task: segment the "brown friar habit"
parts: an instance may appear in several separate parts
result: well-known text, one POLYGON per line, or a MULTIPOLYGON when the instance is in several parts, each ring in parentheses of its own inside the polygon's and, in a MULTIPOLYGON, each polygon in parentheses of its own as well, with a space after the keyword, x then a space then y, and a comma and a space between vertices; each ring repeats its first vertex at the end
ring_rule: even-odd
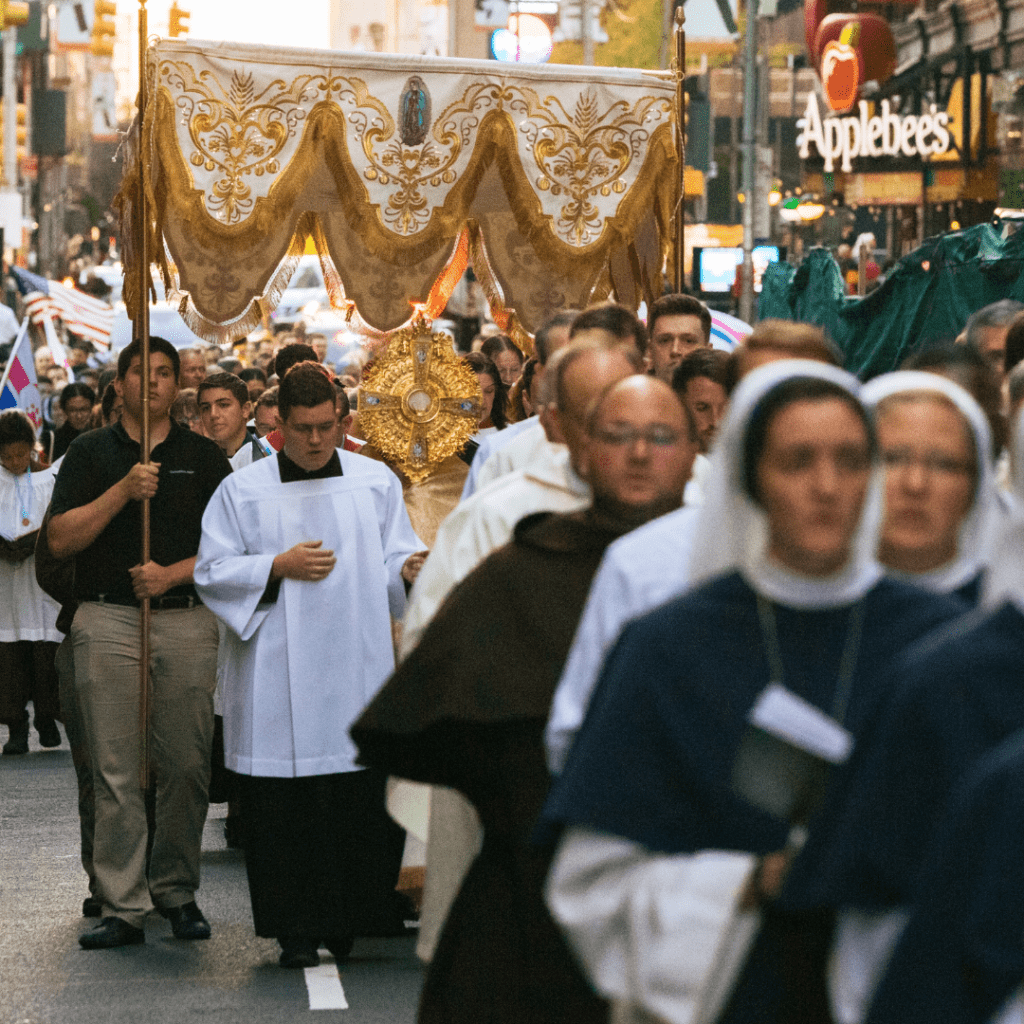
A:
POLYGON ((606 546, 626 530, 599 523, 589 511, 567 515, 539 513, 521 520, 510 543, 495 552, 454 589, 407 660, 398 669, 351 730, 362 763, 404 778, 456 788, 474 804, 483 825, 484 841, 447 919, 426 979, 419 1015, 420 1024, 585 1024, 607 1020, 607 1009, 582 976, 543 903, 542 890, 550 855, 532 845, 529 837, 550 786, 542 738, 553 695, 593 578, 606 546))

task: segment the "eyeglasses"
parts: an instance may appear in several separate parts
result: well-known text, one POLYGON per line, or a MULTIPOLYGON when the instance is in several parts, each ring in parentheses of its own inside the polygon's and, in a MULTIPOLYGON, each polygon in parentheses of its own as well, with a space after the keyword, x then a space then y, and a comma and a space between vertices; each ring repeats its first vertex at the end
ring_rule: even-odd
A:
POLYGON ((641 430, 622 427, 620 428, 607 428, 597 431, 594 436, 601 442, 617 447, 632 446, 641 440, 652 447, 668 447, 677 444, 680 437, 679 433, 667 427, 654 427, 647 430, 641 430))
POLYGON ((904 449, 896 449, 881 453, 886 468, 904 471, 912 467, 919 467, 929 475, 951 476, 975 476, 976 466, 974 462, 960 460, 953 457, 934 452, 917 454, 904 449))

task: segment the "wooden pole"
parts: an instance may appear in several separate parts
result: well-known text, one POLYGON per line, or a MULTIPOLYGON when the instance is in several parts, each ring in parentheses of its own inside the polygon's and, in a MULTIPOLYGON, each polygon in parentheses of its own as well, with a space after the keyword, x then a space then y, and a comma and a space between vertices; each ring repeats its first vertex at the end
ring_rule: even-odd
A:
POLYGON ((675 255, 673 277, 674 292, 679 292, 684 288, 685 246, 685 177, 686 155, 685 135, 686 123, 686 97, 685 86, 686 62, 685 17, 682 5, 676 8, 674 18, 677 119, 676 146, 679 171, 678 175, 678 199, 675 212, 675 255))
MULTIPOLYGON (((138 199, 137 222, 141 226, 138 248, 141 270, 136 327, 141 343, 142 414, 141 418, 140 459, 144 466, 150 463, 150 319, 149 315, 150 259, 148 248, 149 217, 147 193, 147 158, 145 126, 148 99, 147 65, 148 21, 146 7, 147 0, 139 0, 139 54, 140 82, 138 98, 139 117, 138 158, 138 199)), ((151 703, 150 656, 150 628, 151 610, 149 598, 142 598, 140 605, 140 786, 147 791, 150 781, 150 707, 151 703)), ((150 561, 150 501, 145 498, 141 504, 141 565, 150 561)))

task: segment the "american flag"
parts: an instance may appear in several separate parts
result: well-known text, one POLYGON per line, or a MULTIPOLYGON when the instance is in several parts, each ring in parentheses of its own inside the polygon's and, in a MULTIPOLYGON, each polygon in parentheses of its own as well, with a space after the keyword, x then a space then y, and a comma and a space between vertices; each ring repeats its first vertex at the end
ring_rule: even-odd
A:
POLYGON ((25 301, 26 312, 33 324, 43 325, 47 318, 59 317, 67 330, 94 343, 100 348, 109 349, 111 332, 115 314, 112 306, 88 294, 47 279, 18 267, 11 267, 12 271, 25 301))

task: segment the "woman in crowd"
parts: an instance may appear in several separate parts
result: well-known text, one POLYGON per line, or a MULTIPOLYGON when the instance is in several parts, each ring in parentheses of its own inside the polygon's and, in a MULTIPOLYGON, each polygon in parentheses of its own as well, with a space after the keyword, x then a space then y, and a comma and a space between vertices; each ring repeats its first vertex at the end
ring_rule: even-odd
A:
POLYGON ((606 662, 587 717, 545 811, 546 824, 564 830, 548 884, 549 903, 602 994, 635 1003, 667 1021, 683 1020, 694 1007, 686 969, 707 947, 675 910, 667 918, 645 910, 683 883, 700 851, 734 851, 761 858, 752 888, 764 902, 762 926, 722 1017, 726 1022, 828 1022, 824 961, 831 934, 830 892, 818 885, 822 866, 799 850, 804 837, 830 825, 844 789, 848 753, 867 737, 885 691, 884 674, 901 650, 960 612, 961 603, 886 578, 875 559, 880 496, 871 425, 855 379, 837 368, 788 360, 754 371, 737 388, 714 455, 708 494, 698 523, 691 574, 696 589, 627 626, 606 662), (794 855, 802 881, 780 888, 780 877, 794 855), (820 743, 797 724, 811 719, 820 743))
POLYGON ((536 372, 539 365, 536 357, 532 357, 524 364, 522 373, 509 392, 510 421, 515 422, 520 422, 534 415, 536 409, 531 391, 536 372))
POLYGON ((821 857, 831 864, 833 890, 840 894, 842 908, 831 960, 830 987, 837 1024, 859 1024, 916 897, 931 899, 922 880, 923 860, 935 837, 946 803, 957 784, 978 761, 1024 725, 1024 702, 1021 698, 1021 666, 1024 662, 1024 525, 1019 512, 1005 515, 997 527, 982 593, 984 610, 965 618, 954 631, 943 631, 911 650, 895 664, 891 674, 891 693, 870 743, 863 747, 854 769, 846 806, 821 857))
POLYGON ((80 434, 91 429, 93 407, 96 401, 95 392, 88 384, 77 382, 66 385, 59 394, 58 405, 65 418, 64 423, 54 430, 44 430, 41 439, 44 457, 47 465, 51 465, 64 455, 72 441, 80 434))
POLYGON ((880 537, 879 560, 891 575, 937 593, 953 593, 972 606, 977 603, 990 548, 996 498, 993 474, 991 437, 988 422, 980 406, 962 387, 935 373, 902 371, 877 377, 864 387, 861 398, 874 411, 880 452, 885 471, 885 513, 880 537))
POLYGON ((490 359, 480 353, 471 353, 462 357, 462 361, 466 363, 477 376, 483 399, 476 437, 504 429, 507 424, 507 390, 496 367, 490 359))
POLYGON ((523 371, 524 355, 509 337, 504 334, 495 334, 485 340, 480 350, 482 354, 493 362, 499 372, 503 384, 508 389, 518 380, 523 371))
POLYGON ((60 718, 57 676, 53 661, 62 636, 55 628, 59 606, 40 589, 35 578, 35 540, 54 487, 54 471, 32 463, 36 436, 30 421, 18 411, 0 413, 0 722, 8 726, 9 738, 2 751, 6 756, 28 753, 29 729, 28 700, 33 702, 35 724, 42 746, 57 747, 62 741, 55 721, 60 718))

